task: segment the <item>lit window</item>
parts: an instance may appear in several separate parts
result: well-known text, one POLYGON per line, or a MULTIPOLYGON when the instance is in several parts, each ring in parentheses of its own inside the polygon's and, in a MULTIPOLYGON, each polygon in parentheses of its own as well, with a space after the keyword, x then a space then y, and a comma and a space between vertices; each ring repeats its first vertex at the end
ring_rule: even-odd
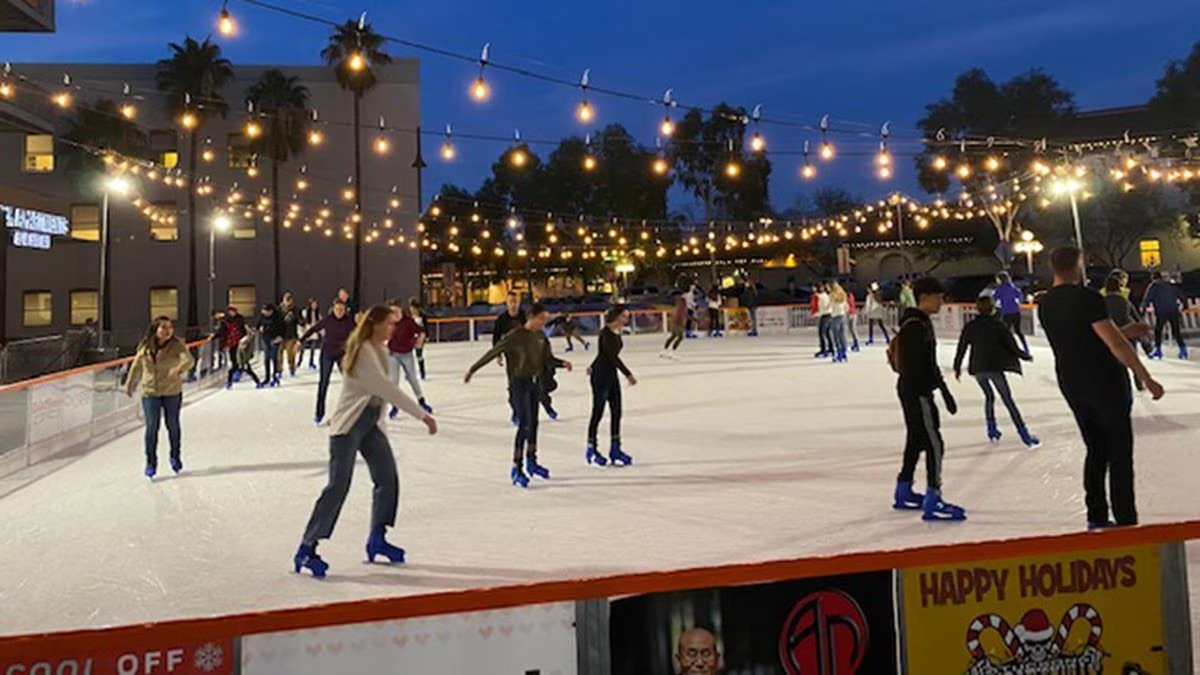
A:
POLYGON ((251 142, 241 133, 233 133, 228 135, 227 140, 227 148, 228 166, 231 168, 237 168, 244 169, 250 166, 254 153, 251 146, 251 142))
POLYGON ((172 287, 161 287, 157 288, 151 288, 149 292, 150 316, 152 319, 161 316, 166 316, 173 320, 178 319, 178 292, 176 288, 172 287))
POLYGON ((157 241, 176 241, 179 237, 177 210, 175 203, 155 203, 154 206, 159 217, 157 221, 150 221, 150 239, 157 241))
POLYGON ((24 171, 31 173, 44 173, 53 172, 55 165, 54 146, 53 135, 38 135, 30 134, 25 136, 24 171))
POLYGON ((70 215, 70 235, 72 239, 87 241, 99 241, 100 237, 101 219, 100 206, 93 204, 79 204, 71 206, 70 215))
POLYGON ((97 290, 71 290, 70 295, 70 322, 72 326, 82 326, 89 320, 98 321, 98 307, 99 299, 97 290))
POLYGON ((1160 241, 1156 239, 1140 240, 1139 247, 1142 268, 1156 268, 1161 267, 1162 262, 1161 257, 1161 248, 1160 241))
POLYGON ((236 221, 232 234, 233 239, 255 239, 257 235, 256 229, 257 221, 254 219, 242 219, 236 221))
POLYGON ((252 317, 256 315, 256 306, 257 302, 255 286, 251 285, 244 285, 242 286, 230 286, 228 289, 228 305, 236 307, 241 315, 248 317, 252 317))
POLYGON ((168 169, 173 169, 177 167, 179 163, 179 153, 176 151, 161 152, 160 159, 160 164, 168 169))
POLYGON ((50 326, 52 322, 52 294, 48 291, 28 291, 23 294, 23 327, 43 327, 50 326))

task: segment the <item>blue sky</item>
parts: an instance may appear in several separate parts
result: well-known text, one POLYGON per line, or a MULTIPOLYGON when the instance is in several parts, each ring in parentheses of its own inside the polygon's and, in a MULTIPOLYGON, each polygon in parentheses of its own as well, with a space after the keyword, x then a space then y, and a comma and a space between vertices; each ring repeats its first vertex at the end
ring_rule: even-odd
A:
MULTIPOLYGON (((748 107, 761 102, 765 115, 813 123, 825 113, 872 134, 887 120, 896 136, 911 136, 925 104, 947 93, 957 72, 980 65, 999 81, 1034 67, 1042 67, 1075 93, 1081 109, 1136 104, 1148 99, 1166 61, 1183 57, 1200 37, 1200 15, 1193 0, 904 0, 843 1, 751 0, 740 3, 712 0, 585 1, 505 0, 416 3, 403 0, 275 0, 281 4, 338 20, 366 11, 378 31, 460 52, 477 53, 483 42, 491 42, 493 59, 575 80, 590 67, 594 84, 658 96, 669 86, 683 102, 710 105, 723 100, 748 107)), ((0 60, 126 62, 152 61, 164 55, 166 41, 209 34, 221 3, 208 0, 59 0, 57 35, 0 35, 0 60)), ((459 131, 508 135, 518 126, 526 137, 555 138, 583 131, 571 114, 577 96, 569 90, 500 73, 493 74, 494 98, 484 107, 469 102, 465 90, 475 75, 470 64, 393 47, 393 54, 421 57, 423 125, 440 130, 448 121, 459 131)), ((233 62, 315 64, 327 31, 230 0, 242 34, 222 44, 233 62)), ((770 191, 775 208, 784 209, 822 185, 837 185, 869 198, 897 189, 917 191, 909 160, 902 161, 897 179, 885 184, 872 177, 868 158, 841 158, 809 183, 797 179, 798 157, 777 157, 770 191)), ((477 188, 503 144, 460 143, 460 157, 450 166, 436 160, 436 144, 431 142, 427 192, 447 181, 477 188)), ((649 105, 598 97, 599 123, 619 122, 650 144, 661 113, 649 105)), ((770 147, 798 149, 811 133, 766 127, 770 147)))

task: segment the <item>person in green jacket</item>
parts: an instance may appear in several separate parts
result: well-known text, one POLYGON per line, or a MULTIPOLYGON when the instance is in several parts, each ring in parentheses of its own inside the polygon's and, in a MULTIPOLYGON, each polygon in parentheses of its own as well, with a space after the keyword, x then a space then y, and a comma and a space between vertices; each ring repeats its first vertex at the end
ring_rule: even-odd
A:
POLYGON ((172 319, 159 315, 151 324, 146 335, 140 343, 134 356, 125 386, 126 395, 132 396, 140 382, 145 425, 145 449, 146 463, 144 475, 153 480, 157 471, 157 447, 160 424, 165 418, 170 446, 170 463, 174 473, 182 472, 180 412, 182 402, 183 376, 194 366, 194 360, 183 340, 175 336, 172 319))
POLYGON ((905 309, 916 307, 917 302, 911 281, 906 280, 901 283, 899 292, 898 303, 899 307, 902 313, 905 309))
POLYGON ((528 486, 530 474, 548 480, 550 471, 537 462, 538 410, 546 373, 557 367, 572 370, 572 364, 554 356, 548 339, 543 332, 549 315, 545 305, 534 302, 527 315, 524 324, 508 333, 470 368, 464 378, 464 383, 469 383, 476 372, 502 355, 506 358, 512 404, 519 420, 514 446, 513 465, 510 475, 513 485, 524 488, 528 486))

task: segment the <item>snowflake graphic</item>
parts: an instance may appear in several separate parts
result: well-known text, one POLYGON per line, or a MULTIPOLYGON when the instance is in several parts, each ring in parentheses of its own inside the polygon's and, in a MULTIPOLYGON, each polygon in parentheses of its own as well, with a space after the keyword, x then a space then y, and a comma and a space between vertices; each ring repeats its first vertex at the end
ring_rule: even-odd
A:
POLYGON ((209 673, 217 671, 223 664, 224 653, 221 647, 211 642, 203 645, 196 649, 193 661, 196 669, 205 673, 209 673))

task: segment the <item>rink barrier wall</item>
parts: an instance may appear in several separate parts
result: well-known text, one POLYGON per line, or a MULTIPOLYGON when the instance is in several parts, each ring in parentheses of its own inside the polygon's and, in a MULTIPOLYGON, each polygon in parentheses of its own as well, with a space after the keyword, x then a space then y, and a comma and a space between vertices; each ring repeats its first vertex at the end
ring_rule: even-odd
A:
MULTIPOLYGON (((24 469, 67 454, 94 448, 136 428, 141 410, 138 398, 125 396, 123 389, 126 373, 134 357, 125 357, 0 386, 0 477, 9 476, 24 469)), ((196 357, 196 365, 185 383, 185 403, 194 400, 196 393, 203 391, 220 381, 223 371, 213 344, 206 339, 187 344, 196 357)))
MULTIPOLYGON (((939 545, 887 551, 875 551, 592 578, 571 579, 392 598, 380 598, 296 608, 53 633, 0 637, 0 665, 41 662, 47 659, 161 651, 180 645, 238 645, 241 638, 260 634, 311 630, 325 627, 478 612, 526 606, 616 598, 646 594, 745 585, 854 574, 1059 555, 1083 554, 1093 551, 1174 544, 1200 538, 1200 520, 1108 530, 939 545)), ((3 673, 25 675, 27 671, 16 670, 3 673)))

